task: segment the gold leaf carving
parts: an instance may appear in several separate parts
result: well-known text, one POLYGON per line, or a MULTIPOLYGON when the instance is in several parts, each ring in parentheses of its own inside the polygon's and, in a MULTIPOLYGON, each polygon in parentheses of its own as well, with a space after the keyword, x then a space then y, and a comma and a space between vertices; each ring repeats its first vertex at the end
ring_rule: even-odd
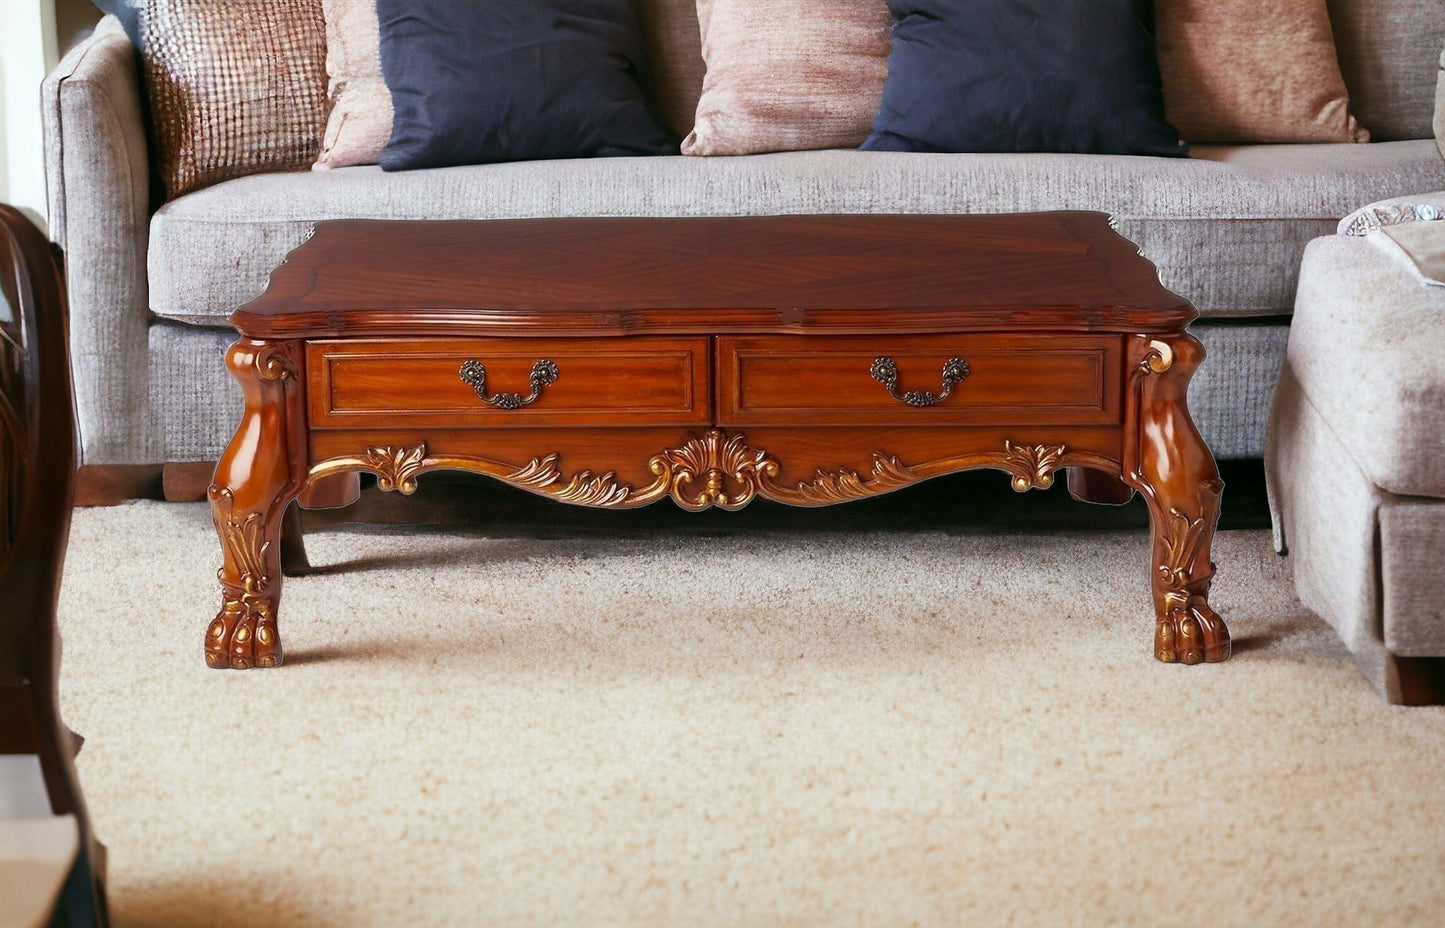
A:
POLYGON ((1004 467, 1013 477, 1012 486, 1016 492, 1024 492, 1031 488, 1046 489, 1053 484, 1053 473, 1058 467, 1067 450, 1063 444, 1025 446, 1015 445, 1005 440, 1004 467))
POLYGON ((383 491, 397 490, 405 496, 414 493, 417 487, 416 476, 424 465, 427 445, 423 442, 413 447, 378 447, 368 448, 361 458, 365 467, 377 474, 377 487, 383 491))
POLYGON ((294 377, 296 373, 294 364, 285 345, 266 345, 256 353, 253 363, 258 376, 263 380, 274 381, 294 377))
POLYGON ((541 458, 534 458, 526 465, 507 475, 504 479, 528 489, 543 491, 548 487, 560 481, 562 477, 558 465, 559 454, 553 453, 541 458))
POLYGON ((1166 342, 1156 339, 1150 341, 1148 350, 1141 361, 1139 367, 1140 372, 1161 374, 1167 372, 1172 367, 1174 359, 1174 352, 1172 347, 1166 342))
POLYGON ((263 539, 264 523, 260 513, 249 513, 240 524, 228 519, 223 528, 222 535, 223 541, 236 567, 241 590, 247 595, 258 595, 263 592, 271 580, 265 569, 265 556, 271 544, 263 539))
POLYGON ((812 479, 785 486, 775 482, 781 465, 769 452, 750 447, 742 434, 733 435, 714 429, 650 458, 647 466, 656 479, 642 489, 620 482, 612 470, 599 475, 585 469, 569 477, 562 471, 558 452, 538 457, 521 466, 470 456, 429 453, 424 444, 411 448, 370 448, 364 455, 332 458, 313 465, 308 476, 312 480, 350 470, 370 470, 378 474, 379 487, 409 493, 415 489, 415 475, 421 470, 454 469, 484 474, 564 502, 597 507, 630 508, 646 505, 670 495, 681 508, 697 511, 715 507, 736 511, 760 496, 790 505, 821 506, 879 495, 934 476, 979 467, 999 467, 1012 475, 1015 489, 1046 488, 1053 483, 1053 472, 1063 466, 1082 465, 1117 471, 1119 463, 1092 453, 1067 453, 1064 445, 1023 446, 1005 442, 1004 451, 976 451, 919 464, 904 464, 897 456, 875 451, 867 474, 845 468, 818 471, 812 479))
MULTIPOLYGON (((229 488, 212 484, 207 495, 215 506, 225 505, 227 515, 223 523, 218 517, 221 541, 236 576, 235 582, 227 580, 225 565, 217 572, 222 588, 222 609, 208 629, 206 659, 209 666, 229 665, 238 669, 248 667, 247 661, 239 656, 226 657, 227 641, 243 645, 250 639, 252 627, 263 645, 271 645, 275 640, 273 603, 268 593, 272 578, 267 568, 270 541, 265 539, 265 520, 261 512, 248 513, 239 523, 231 515, 235 497, 229 488)), ((265 667, 275 666, 279 661, 279 653, 263 653, 256 658, 259 665, 265 667)))
POLYGON ((601 507, 613 507, 625 503, 631 494, 631 487, 618 483, 612 471, 599 476, 585 470, 578 473, 565 483, 557 463, 559 455, 554 453, 540 459, 534 459, 526 465, 501 479, 553 497, 561 501, 581 505, 601 507))
POLYGON ((1163 588, 1166 611, 1186 608, 1191 601, 1190 579, 1190 567, 1203 540, 1205 521, 1203 517, 1192 519, 1177 508, 1171 508, 1168 517, 1159 530, 1164 547, 1164 562, 1158 566, 1163 588))
POLYGON ((891 491, 922 479, 896 457, 875 452, 873 456, 873 467, 867 478, 854 471, 843 469, 831 473, 819 471, 811 482, 801 482, 794 488, 779 487, 765 480, 763 486, 764 496, 780 501, 808 505, 823 505, 859 499, 891 491))
POLYGON ((660 478, 655 488, 664 488, 679 506, 690 511, 699 511, 715 506, 729 510, 737 510, 747 505, 758 493, 761 477, 768 478, 777 475, 779 465, 763 451, 749 448, 742 434, 730 437, 718 430, 711 430, 698 439, 692 439, 680 448, 666 451, 650 460, 648 469, 660 478))

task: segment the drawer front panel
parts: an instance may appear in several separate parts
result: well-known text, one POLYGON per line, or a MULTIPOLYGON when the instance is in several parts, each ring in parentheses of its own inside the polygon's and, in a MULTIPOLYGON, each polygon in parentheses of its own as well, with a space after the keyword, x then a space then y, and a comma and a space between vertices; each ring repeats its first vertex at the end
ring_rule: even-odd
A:
POLYGON ((585 339, 372 339, 316 340, 307 344, 308 410, 311 428, 350 428, 416 426, 472 427, 603 426, 706 424, 710 419, 708 338, 637 337, 585 339), (534 401, 510 409, 486 403, 460 373, 468 360, 480 364, 485 395, 496 399, 500 393, 526 398, 532 391, 534 365, 545 360, 555 365, 555 379, 542 384, 534 401))
POLYGON ((1060 335, 928 335, 900 337, 785 336, 721 337, 718 342, 718 416, 720 425, 782 425, 804 421, 818 425, 1111 424, 1121 420, 1122 342, 1118 336, 1060 335), (888 357, 896 370, 895 393, 944 393, 945 365, 953 358, 961 358, 968 370, 941 399, 930 405, 913 405, 890 394, 889 387, 873 376, 874 361, 888 357))

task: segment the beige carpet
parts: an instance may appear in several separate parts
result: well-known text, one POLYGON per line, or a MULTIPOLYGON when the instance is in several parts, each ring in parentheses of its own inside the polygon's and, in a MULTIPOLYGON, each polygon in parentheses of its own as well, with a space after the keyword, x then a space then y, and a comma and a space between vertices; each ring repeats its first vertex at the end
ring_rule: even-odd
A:
POLYGON ((317 574, 288 580, 280 617, 289 659, 279 671, 207 671, 200 638, 217 605, 217 545, 203 505, 139 503, 76 512, 62 605, 65 713, 88 741, 78 763, 99 835, 109 846, 111 904, 119 926, 428 925, 869 925, 1441 925, 1445 894, 1445 710, 1388 708, 1362 681, 1330 630, 1299 608, 1265 530, 1221 532, 1214 603, 1230 622, 1239 647, 1228 664, 1188 668, 1155 663, 1145 574, 1147 533, 737 532, 714 536, 653 532, 532 539, 438 531, 324 531, 307 540, 317 574))

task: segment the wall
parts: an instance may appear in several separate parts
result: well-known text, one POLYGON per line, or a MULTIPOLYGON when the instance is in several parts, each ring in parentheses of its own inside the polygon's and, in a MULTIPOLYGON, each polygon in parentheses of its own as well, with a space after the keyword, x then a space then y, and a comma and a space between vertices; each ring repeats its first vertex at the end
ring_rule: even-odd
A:
POLYGON ((95 23, 100 13, 86 0, 0 0, 0 200, 21 208, 44 229, 45 201, 44 156, 39 88, 44 77, 56 64, 61 53, 95 23))

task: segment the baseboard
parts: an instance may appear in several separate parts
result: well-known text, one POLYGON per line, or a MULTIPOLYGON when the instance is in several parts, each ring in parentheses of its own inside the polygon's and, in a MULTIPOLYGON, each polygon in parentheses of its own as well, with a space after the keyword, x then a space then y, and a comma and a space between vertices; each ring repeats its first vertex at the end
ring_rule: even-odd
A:
POLYGON ((114 464, 81 466, 77 473, 74 503, 77 507, 112 506, 139 499, 181 502, 203 501, 213 478, 215 462, 173 462, 161 464, 125 465, 114 464))
POLYGON ((78 468, 75 486, 74 505, 82 507, 95 506, 113 506, 136 499, 163 499, 163 464, 129 465, 85 465, 78 468))
POLYGON ((207 492, 214 479, 216 462, 188 462, 163 464, 163 498, 168 501, 177 502, 203 501, 207 499, 207 492))

